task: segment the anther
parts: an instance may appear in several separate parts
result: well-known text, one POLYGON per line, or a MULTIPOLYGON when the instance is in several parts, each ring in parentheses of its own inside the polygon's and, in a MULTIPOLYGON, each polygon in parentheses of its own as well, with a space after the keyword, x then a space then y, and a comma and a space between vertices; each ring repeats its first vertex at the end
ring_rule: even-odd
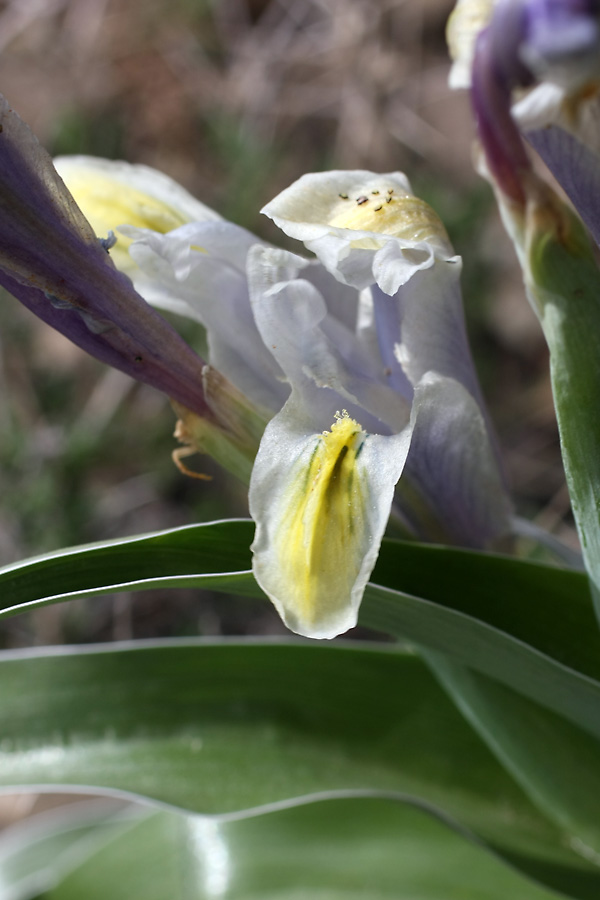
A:
POLYGON ((368 202, 368 197, 364 196, 360 196, 356 201, 358 205, 362 205, 367 202, 368 202))

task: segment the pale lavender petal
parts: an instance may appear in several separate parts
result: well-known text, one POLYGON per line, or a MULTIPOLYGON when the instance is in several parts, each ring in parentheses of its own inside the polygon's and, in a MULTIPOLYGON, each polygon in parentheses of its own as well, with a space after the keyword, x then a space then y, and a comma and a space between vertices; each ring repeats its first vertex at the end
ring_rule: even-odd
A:
POLYGON ((539 154, 571 200, 596 242, 600 247, 600 155, 567 131, 557 126, 553 125, 543 129, 527 132, 526 138, 539 154))
POLYGON ((411 445, 397 497, 400 508, 417 533, 428 538, 475 548, 486 547, 510 531, 511 509, 481 409, 468 391, 456 381, 428 372, 416 387, 411 419, 412 433, 411 445))
POLYGON ((401 323, 399 339, 394 348, 395 354, 412 385, 416 385, 427 371, 434 371, 459 381, 483 407, 479 386, 469 347, 464 316, 460 283, 462 264, 460 257, 455 257, 449 260, 436 260, 434 266, 416 273, 411 280, 400 289, 397 296, 401 323))

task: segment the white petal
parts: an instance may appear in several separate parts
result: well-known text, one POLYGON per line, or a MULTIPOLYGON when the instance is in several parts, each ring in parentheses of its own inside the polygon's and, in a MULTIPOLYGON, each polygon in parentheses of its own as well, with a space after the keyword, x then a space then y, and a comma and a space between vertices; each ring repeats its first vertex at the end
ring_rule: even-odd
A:
MULTIPOLYGON (((99 215, 104 211, 113 223, 110 227, 128 223, 161 231, 160 225, 167 226, 167 230, 190 221, 217 220, 221 219, 220 215, 197 199, 170 177, 148 166, 81 155, 56 157, 53 164, 71 191, 75 186, 75 195, 80 194, 81 198, 87 197, 91 209, 97 202, 99 215), (137 221, 129 219, 115 222, 112 210, 129 212, 137 221)), ((85 213, 86 202, 82 200, 82 207, 85 213)))
POLYGON ((402 287, 394 299, 400 307, 401 324, 400 333, 401 339, 394 349, 396 357, 414 387, 428 371, 434 371, 441 375, 448 376, 458 381, 483 405, 469 348, 463 311, 460 284, 462 265, 461 257, 455 257, 450 260, 436 260, 433 266, 415 274, 411 281, 402 287))
POLYGON ((360 290, 377 280, 373 273, 374 256, 391 241, 401 254, 406 251, 408 271, 401 277, 408 278, 411 271, 423 265, 423 249, 428 257, 434 252, 447 256, 453 254, 443 225, 431 208, 412 193, 408 180, 401 172, 379 175, 363 170, 322 172, 304 175, 267 205, 263 210, 286 234, 303 241, 307 248, 315 253, 324 266, 335 278, 360 290), (418 258, 416 265, 412 255, 416 249, 418 258))
MULTIPOLYGON (((190 221, 220 220, 220 216, 195 198, 171 178, 149 167, 85 156, 65 156, 54 159, 55 166, 99 238, 103 238, 120 226, 126 224, 165 233, 190 221)), ((111 251, 111 256, 119 269, 134 277, 137 268, 127 253, 129 239, 116 233, 117 242, 111 251)))
POLYGON ((312 638, 332 638, 355 625, 364 589, 376 560, 390 510, 395 485, 401 474, 410 443, 409 430, 392 437, 365 434, 358 423, 343 417, 336 422, 332 411, 327 435, 311 431, 302 408, 298 409, 293 395, 284 408, 267 426, 255 462, 249 492, 250 512, 257 525, 253 546, 253 570, 257 581, 273 602, 286 625, 295 632, 312 638))
POLYGON ((283 370, 307 409, 317 410, 344 407, 370 431, 387 433, 400 430, 408 421, 408 405, 405 399, 390 388, 379 374, 383 369, 381 362, 366 355, 364 345, 343 323, 329 315, 326 300, 307 279, 297 277, 300 272, 309 268, 307 261, 286 252, 255 246, 249 254, 248 269, 251 298, 256 323, 265 343, 283 370))
MULTIPOLYGON (((150 283, 161 287, 162 293, 155 289, 144 295, 149 302, 200 321, 207 330, 210 363, 229 379, 255 403, 273 411, 279 410, 289 395, 289 388, 273 355, 267 351, 256 326, 249 298, 246 271, 246 256, 255 238, 247 231, 224 221, 189 224, 164 235, 144 230, 127 229, 128 234, 136 238, 130 249, 131 254, 150 283)), ((140 290, 146 287, 140 282, 140 290)))
POLYGON ((469 88, 471 84, 471 70, 476 39, 479 33, 488 23, 491 17, 496 0, 458 0, 455 7, 448 20, 446 35, 448 46, 453 63, 449 78, 449 84, 452 89, 469 88))
POLYGON ((431 267, 436 259, 432 246, 425 243, 412 246, 406 246, 398 241, 390 241, 373 256, 373 274, 374 280, 384 293, 392 296, 418 272, 431 267))

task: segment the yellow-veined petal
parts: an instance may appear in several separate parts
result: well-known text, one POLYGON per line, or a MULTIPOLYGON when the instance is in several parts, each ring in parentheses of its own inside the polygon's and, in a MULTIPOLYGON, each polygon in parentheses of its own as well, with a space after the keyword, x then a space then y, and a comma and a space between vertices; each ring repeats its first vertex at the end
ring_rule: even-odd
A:
POLYGON ((253 565, 255 577, 273 602, 286 625, 296 633, 315 638, 332 638, 354 626, 366 583, 374 565, 389 514, 395 485, 402 471, 410 440, 408 430, 397 436, 367 435, 357 422, 344 413, 336 415, 330 430, 322 434, 308 434, 303 430, 296 402, 293 397, 267 427, 255 462, 250 489, 250 510, 257 524, 253 565))

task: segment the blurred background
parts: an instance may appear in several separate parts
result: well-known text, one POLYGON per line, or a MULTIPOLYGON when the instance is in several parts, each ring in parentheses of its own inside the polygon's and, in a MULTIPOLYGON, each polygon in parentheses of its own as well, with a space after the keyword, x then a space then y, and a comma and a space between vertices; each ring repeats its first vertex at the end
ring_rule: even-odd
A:
MULTIPOLYGON (((464 261, 465 306, 475 359, 499 435, 518 510, 575 545, 547 374, 547 355, 539 327, 527 305, 511 248, 501 229, 489 189, 473 171, 471 163, 472 128, 466 95, 450 93, 444 31, 452 0, 9 0, 0 3, 0 89, 52 154, 84 153, 145 163, 165 171, 226 217, 273 241, 279 238, 259 212, 261 206, 305 171, 338 167, 406 171, 416 191, 437 209, 464 261)), ((246 513, 245 489, 222 477, 211 460, 201 460, 201 469, 215 476, 212 482, 186 480, 171 463, 174 417, 164 397, 95 363, 5 295, 0 304, 0 564, 68 545, 246 513)), ((101 598, 51 607, 2 623, 0 647, 178 635, 278 633, 282 627, 265 603, 249 608, 248 601, 176 591, 101 598)), ((180 321, 176 325, 194 342, 194 327, 180 321)))

